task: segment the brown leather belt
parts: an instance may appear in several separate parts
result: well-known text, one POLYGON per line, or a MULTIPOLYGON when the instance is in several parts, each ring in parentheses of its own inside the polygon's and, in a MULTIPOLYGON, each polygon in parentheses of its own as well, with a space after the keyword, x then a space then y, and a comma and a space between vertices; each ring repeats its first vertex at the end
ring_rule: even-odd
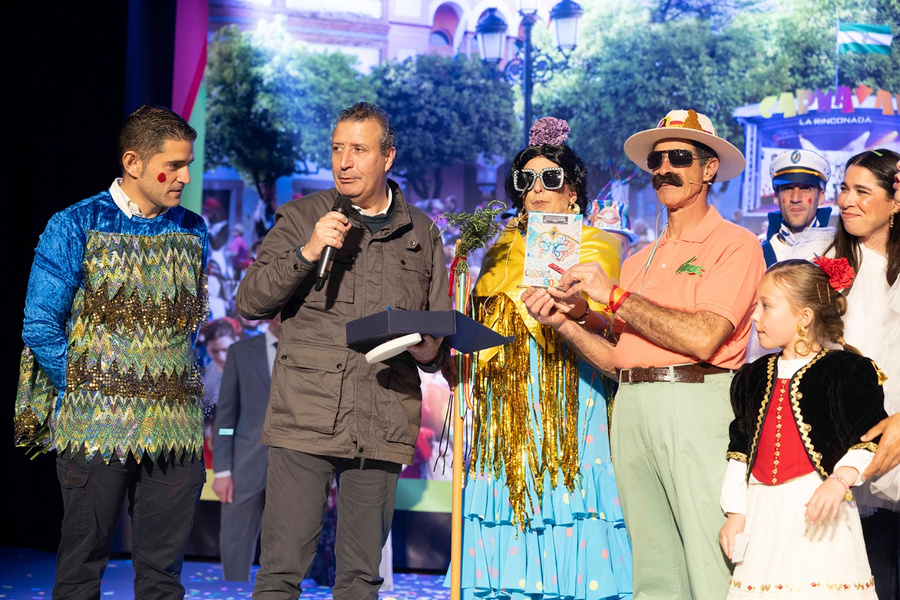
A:
POLYGON ((731 372, 731 370, 722 368, 706 363, 698 363, 687 365, 679 365, 668 367, 636 367, 629 369, 623 369, 619 371, 619 383, 627 383, 664 382, 704 383, 705 376, 731 372))

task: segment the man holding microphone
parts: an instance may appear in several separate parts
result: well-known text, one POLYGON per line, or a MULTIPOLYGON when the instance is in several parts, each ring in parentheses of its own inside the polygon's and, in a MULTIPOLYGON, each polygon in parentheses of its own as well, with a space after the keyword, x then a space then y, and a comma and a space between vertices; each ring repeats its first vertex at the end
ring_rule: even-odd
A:
POLYGON ((417 368, 435 373, 450 354, 442 339, 428 336, 405 352, 383 362, 368 364, 363 353, 346 347, 346 323, 390 308, 409 310, 450 310, 448 284, 440 236, 425 213, 407 203, 398 185, 386 177, 395 157, 394 134, 386 113, 375 105, 359 103, 341 112, 332 135, 332 168, 335 187, 287 203, 277 210, 274 223, 237 292, 237 307, 246 318, 260 319, 282 314, 282 330, 272 377, 272 390, 261 440, 269 446, 266 503, 263 521, 261 563, 253 596, 258 599, 299 598, 301 581, 312 566, 332 478, 338 477, 337 573, 333 595, 337 599, 377 598, 382 580, 379 575, 380 552, 392 522, 397 478, 403 464, 411 464, 421 417, 421 392, 417 368))

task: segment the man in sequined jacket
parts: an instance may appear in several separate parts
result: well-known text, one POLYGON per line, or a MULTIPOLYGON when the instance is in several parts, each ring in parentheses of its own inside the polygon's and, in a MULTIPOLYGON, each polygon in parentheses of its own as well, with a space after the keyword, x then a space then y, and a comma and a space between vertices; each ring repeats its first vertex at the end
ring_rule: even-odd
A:
POLYGON ((23 338, 25 344, 17 396, 15 430, 18 443, 48 444, 56 449, 64 511, 53 598, 99 598, 100 586, 124 499, 128 495, 133 534, 132 550, 135 598, 184 598, 180 577, 184 551, 204 480, 202 386, 193 351, 194 335, 208 313, 205 269, 208 239, 203 219, 179 206, 183 189, 190 181, 188 166, 193 159, 194 129, 176 113, 161 107, 143 106, 127 117, 117 140, 122 174, 108 189, 52 216, 38 243, 27 290, 23 338), (49 439, 41 435, 49 425, 49 439))

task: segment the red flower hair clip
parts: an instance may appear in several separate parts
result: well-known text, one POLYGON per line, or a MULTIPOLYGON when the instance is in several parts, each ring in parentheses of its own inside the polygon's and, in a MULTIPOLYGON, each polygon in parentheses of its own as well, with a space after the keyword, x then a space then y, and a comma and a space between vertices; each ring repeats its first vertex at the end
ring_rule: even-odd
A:
POLYGON ((816 256, 811 261, 821 268, 829 277, 829 283, 833 289, 840 292, 850 287, 855 276, 855 272, 852 266, 848 262, 846 258, 833 258, 816 256))

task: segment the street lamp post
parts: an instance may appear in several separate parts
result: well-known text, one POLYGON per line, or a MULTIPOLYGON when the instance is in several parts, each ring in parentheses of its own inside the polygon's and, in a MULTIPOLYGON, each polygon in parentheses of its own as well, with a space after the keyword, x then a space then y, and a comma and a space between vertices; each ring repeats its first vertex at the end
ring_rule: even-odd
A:
POLYGON ((551 21, 554 25, 553 29, 554 39, 557 46, 564 56, 568 57, 575 48, 577 44, 578 25, 583 11, 580 5, 573 0, 561 0, 550 12, 551 21))
POLYGON ((532 12, 526 13, 524 8, 520 8, 520 13, 523 17, 522 21, 522 25, 524 29, 524 69, 522 73, 522 79, 524 103, 524 121, 523 125, 524 135, 524 142, 523 147, 528 146, 529 134, 529 129, 532 122, 532 105, 533 79, 533 71, 534 67, 533 63, 532 28, 537 20, 536 9, 532 12))
POLYGON ((497 8, 488 8, 479 20, 476 27, 480 51, 483 61, 489 64, 498 64, 502 58, 502 54, 506 31, 507 31, 507 24, 497 8))
MULTIPOLYGON (((516 56, 507 62, 504 72, 510 83, 521 83, 523 91, 524 109, 524 147, 528 142, 528 132, 532 119, 532 93, 535 80, 543 84, 552 77, 554 69, 563 68, 569 56, 576 46, 578 23, 583 12, 581 6, 573 0, 561 0, 550 10, 550 16, 554 25, 553 32, 556 45, 564 57, 564 62, 556 64, 550 58, 535 50, 532 43, 532 29, 537 20, 537 0, 520 0, 519 13, 522 18, 521 25, 524 30, 524 39, 516 56)), ((502 58, 503 41, 506 35, 507 24, 497 8, 489 8, 479 20, 476 27, 482 58, 488 64, 498 64, 502 58)))

